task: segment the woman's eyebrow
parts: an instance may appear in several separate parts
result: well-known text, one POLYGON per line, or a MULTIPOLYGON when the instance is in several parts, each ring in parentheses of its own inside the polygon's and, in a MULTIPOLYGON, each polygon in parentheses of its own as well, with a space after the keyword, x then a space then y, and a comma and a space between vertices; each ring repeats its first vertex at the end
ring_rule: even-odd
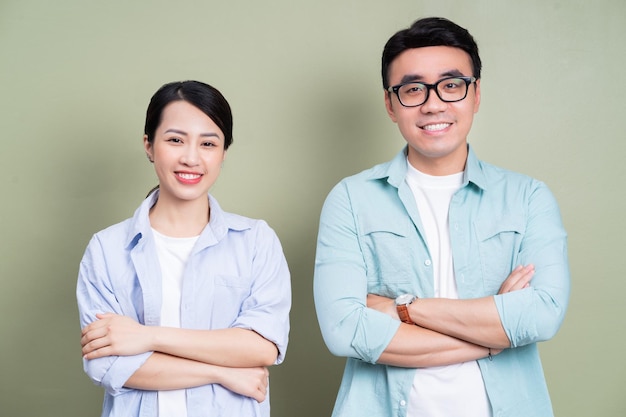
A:
MULTIPOLYGON (((172 128, 165 130, 165 133, 173 133, 185 136, 188 136, 188 133, 184 131, 178 129, 172 128)), ((215 137, 219 138, 218 134, 214 132, 206 132, 208 133, 203 133, 199 135, 202 137, 215 137)))
POLYGON ((167 129, 164 133, 175 133, 181 135, 187 136, 187 133, 184 131, 177 129, 169 128, 171 129, 167 129))

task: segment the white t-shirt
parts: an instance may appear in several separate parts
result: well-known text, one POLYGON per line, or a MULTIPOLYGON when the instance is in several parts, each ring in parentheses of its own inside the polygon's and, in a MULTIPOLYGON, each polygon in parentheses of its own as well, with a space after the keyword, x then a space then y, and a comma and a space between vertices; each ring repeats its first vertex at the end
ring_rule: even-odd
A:
MULTIPOLYGON (((410 394, 407 417, 448 417, 452 416, 475 417, 492 417, 492 412, 477 361, 471 361, 453 365, 417 369, 410 394)), ((450 202, 453 195, 462 185, 463 172, 447 176, 431 176, 420 172, 409 164, 406 180, 415 198, 424 229, 433 267, 435 297, 458 299, 458 295, 454 273, 449 231, 448 216, 450 202)))
MULTIPOLYGON (((198 236, 187 238, 175 238, 166 236, 152 229, 154 236, 162 277, 162 293, 161 326, 168 327, 180 327, 180 317, 181 297, 184 269, 198 236)), ((186 396, 186 389, 176 390, 158 391, 158 416, 163 417, 187 417, 186 396)))

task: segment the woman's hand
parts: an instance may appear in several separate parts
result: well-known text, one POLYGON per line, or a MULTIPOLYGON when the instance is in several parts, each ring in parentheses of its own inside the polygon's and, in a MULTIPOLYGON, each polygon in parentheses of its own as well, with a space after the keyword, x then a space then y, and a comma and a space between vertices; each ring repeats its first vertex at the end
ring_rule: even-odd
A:
POLYGON ((83 357, 86 359, 94 359, 109 356, 129 356, 143 353, 151 350, 149 328, 128 317, 111 313, 96 314, 97 320, 86 326, 82 330, 81 342, 83 357))
POLYGON ((265 400, 269 382, 269 370, 265 367, 255 367, 253 368, 223 368, 219 384, 231 391, 241 395, 253 398, 259 403, 265 400))

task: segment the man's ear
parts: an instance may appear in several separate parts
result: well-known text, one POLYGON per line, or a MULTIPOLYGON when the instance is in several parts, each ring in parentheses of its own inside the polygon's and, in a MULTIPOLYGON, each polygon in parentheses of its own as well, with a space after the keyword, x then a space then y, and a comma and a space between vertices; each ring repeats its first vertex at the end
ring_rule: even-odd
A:
POLYGON ((391 119, 395 124, 397 121, 393 107, 392 98, 392 93, 387 92, 389 91, 384 91, 385 97, 384 95, 385 106, 388 114, 391 119))
POLYGON ((480 79, 477 79, 475 83, 475 92, 474 109, 474 113, 477 113, 479 109, 481 98, 480 79))

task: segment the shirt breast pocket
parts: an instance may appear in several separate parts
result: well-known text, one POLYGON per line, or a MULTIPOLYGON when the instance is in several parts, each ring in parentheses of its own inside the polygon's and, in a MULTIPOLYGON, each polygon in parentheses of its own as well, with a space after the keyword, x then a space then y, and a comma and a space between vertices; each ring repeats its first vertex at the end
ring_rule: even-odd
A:
POLYGON ((511 215, 497 218, 479 221, 475 223, 475 228, 478 241, 478 247, 483 279, 487 293, 496 294, 499 289, 501 284, 507 277, 518 262, 518 256, 525 229, 525 223, 523 217, 511 215))
POLYGON ((377 294, 391 296, 395 296, 399 288, 411 282, 410 275, 412 258, 411 253, 412 247, 411 240, 409 235, 412 225, 408 219, 398 219, 394 220, 386 219, 384 220, 368 221, 362 225, 362 235, 363 255, 367 271, 368 283, 368 291, 377 294))
POLYGON ((215 280, 213 304, 213 315, 212 313, 213 328, 224 328, 228 327, 236 320, 240 313, 243 302, 250 295, 250 280, 245 278, 233 275, 216 275, 215 280))

